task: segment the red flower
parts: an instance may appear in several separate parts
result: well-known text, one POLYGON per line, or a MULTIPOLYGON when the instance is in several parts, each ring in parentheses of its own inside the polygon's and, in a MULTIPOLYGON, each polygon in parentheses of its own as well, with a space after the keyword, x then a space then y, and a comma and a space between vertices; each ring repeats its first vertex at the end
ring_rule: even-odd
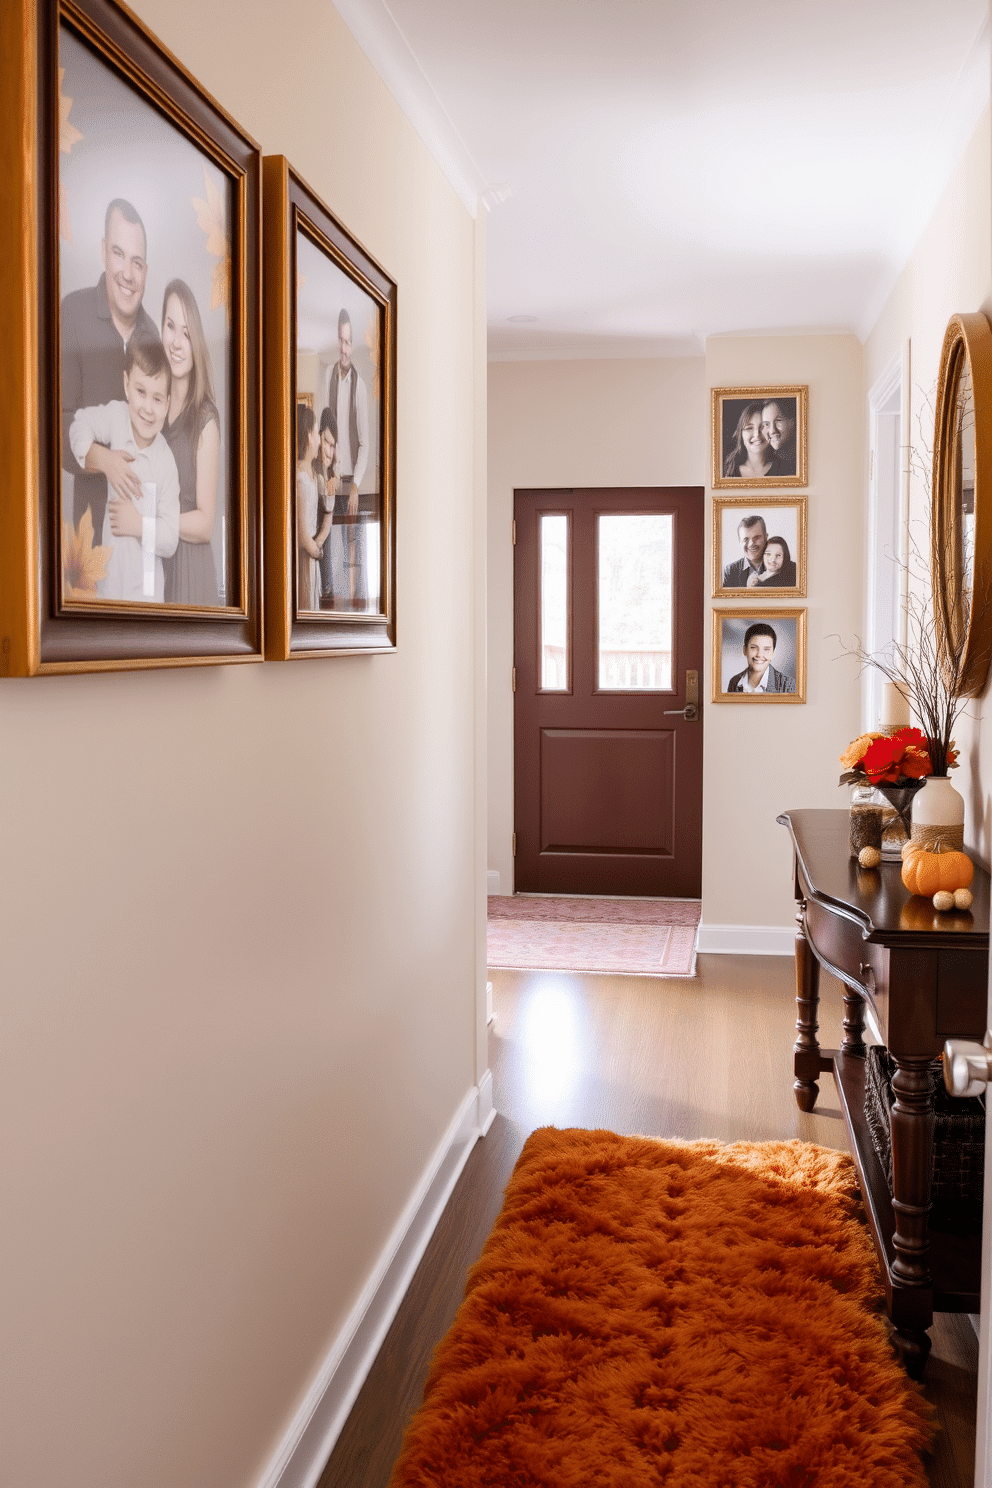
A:
POLYGON ((917 728, 904 728, 891 736, 878 738, 870 746, 862 759, 862 768, 872 784, 895 784, 900 778, 921 779, 933 773, 926 738, 917 728))

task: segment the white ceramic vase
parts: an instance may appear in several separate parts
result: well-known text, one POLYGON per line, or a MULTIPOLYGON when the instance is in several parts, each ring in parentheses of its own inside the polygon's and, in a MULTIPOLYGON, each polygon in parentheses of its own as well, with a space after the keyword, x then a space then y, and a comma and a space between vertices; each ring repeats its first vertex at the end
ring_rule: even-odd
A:
POLYGON ((940 839, 947 848, 963 848, 964 800, 947 776, 930 776, 925 779, 923 787, 914 797, 912 805, 912 840, 931 846, 940 839))

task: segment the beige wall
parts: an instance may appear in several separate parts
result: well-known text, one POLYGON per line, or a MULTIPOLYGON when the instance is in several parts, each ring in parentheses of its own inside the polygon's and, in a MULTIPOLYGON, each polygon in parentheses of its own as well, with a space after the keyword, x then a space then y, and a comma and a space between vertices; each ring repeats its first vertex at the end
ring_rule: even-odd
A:
MULTIPOLYGON (((721 385, 808 383, 811 390, 807 705, 754 707, 710 703, 710 600, 705 618, 703 922, 707 925, 787 927, 794 916, 787 836, 773 818, 792 805, 838 805, 837 756, 859 726, 856 670, 833 660, 839 649, 830 632, 853 634, 860 622, 861 347, 854 336, 710 338, 704 360, 494 363, 489 367, 489 868, 499 872, 501 893, 512 890, 512 615, 512 491, 526 486, 697 484, 709 483, 709 387, 721 385)), ((707 517, 706 596, 710 591, 710 523, 707 517)))
MULTIPOLYGON (((866 388, 870 386, 908 339, 911 350, 911 411, 910 440, 918 449, 933 448, 933 399, 945 326, 952 313, 982 310, 992 317, 992 114, 987 108, 917 247, 870 334, 865 347, 866 388)), ((973 700, 954 731, 962 752, 961 764, 951 777, 967 802, 966 841, 988 865, 992 854, 992 734, 982 727, 983 698, 973 700)), ((911 487, 911 523, 918 539, 926 535, 926 489, 916 480, 911 487)))
MULTIPOLYGON (((703 925, 788 926, 794 923, 789 839, 775 815, 794 807, 836 807, 847 802, 837 788, 838 756, 860 729, 858 668, 839 657, 842 637, 849 641, 860 628, 862 583, 861 514, 863 496, 861 346, 854 336, 768 337, 710 338, 705 369, 709 386, 808 384, 809 390, 808 503, 808 598, 779 601, 779 607, 804 607, 807 612, 806 704, 752 706, 729 703, 710 704, 707 709, 704 763, 703 925)), ((707 652, 706 697, 711 695, 711 654, 707 652)))
POLYGON ((479 756, 484 521, 474 449, 484 354, 479 331, 482 259, 473 223, 329 4, 138 0, 140 16, 267 151, 283 153, 398 282, 398 654, 386 657, 23 681, 0 684, 0 928, 5 1006, 0 1118, 9 1162, 4 1175, 4 1481, 24 1487, 246 1488, 257 1483, 455 1113, 481 1073, 479 756))
POLYGON ((512 746, 513 556, 511 533, 514 489, 526 487, 700 485, 705 481, 706 437, 704 362, 698 359, 491 363, 489 367, 488 554, 489 839, 488 867, 500 874, 500 893, 512 893, 513 770, 512 746))

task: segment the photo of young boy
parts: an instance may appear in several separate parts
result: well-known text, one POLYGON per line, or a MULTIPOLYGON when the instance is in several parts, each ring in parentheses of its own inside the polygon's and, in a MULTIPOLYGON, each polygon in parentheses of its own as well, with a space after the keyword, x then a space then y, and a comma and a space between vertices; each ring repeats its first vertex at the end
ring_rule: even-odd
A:
POLYGON ((76 410, 68 433, 72 452, 82 469, 97 470, 96 448, 123 453, 142 491, 138 499, 109 492, 100 545, 112 548, 103 579, 97 585, 98 599, 164 603, 164 570, 162 560, 174 554, 179 543, 179 478, 175 458, 162 432, 169 407, 172 372, 162 343, 155 334, 137 330, 128 343, 124 361, 123 384, 124 399, 76 410))
POLYGON ((805 609, 766 611, 765 617, 756 620, 751 610, 713 611, 713 700, 751 702, 805 702, 805 609))
POLYGON ((725 689, 729 692, 762 692, 791 693, 795 691, 795 679, 779 671, 771 664, 777 643, 777 636, 773 627, 767 622, 756 622, 749 626, 745 634, 742 648, 747 664, 745 668, 731 677, 725 689))

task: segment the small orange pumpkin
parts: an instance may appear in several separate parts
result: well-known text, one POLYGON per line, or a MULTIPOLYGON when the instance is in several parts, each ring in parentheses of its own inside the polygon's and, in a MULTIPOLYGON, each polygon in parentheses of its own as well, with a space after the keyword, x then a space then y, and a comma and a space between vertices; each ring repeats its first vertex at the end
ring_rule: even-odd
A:
POLYGON ((966 889, 972 881, 974 868, 971 860, 965 852, 958 850, 943 850, 939 840, 932 848, 911 846, 902 862, 902 881, 909 892, 929 898, 939 891, 947 891, 952 894, 959 889, 966 889))

